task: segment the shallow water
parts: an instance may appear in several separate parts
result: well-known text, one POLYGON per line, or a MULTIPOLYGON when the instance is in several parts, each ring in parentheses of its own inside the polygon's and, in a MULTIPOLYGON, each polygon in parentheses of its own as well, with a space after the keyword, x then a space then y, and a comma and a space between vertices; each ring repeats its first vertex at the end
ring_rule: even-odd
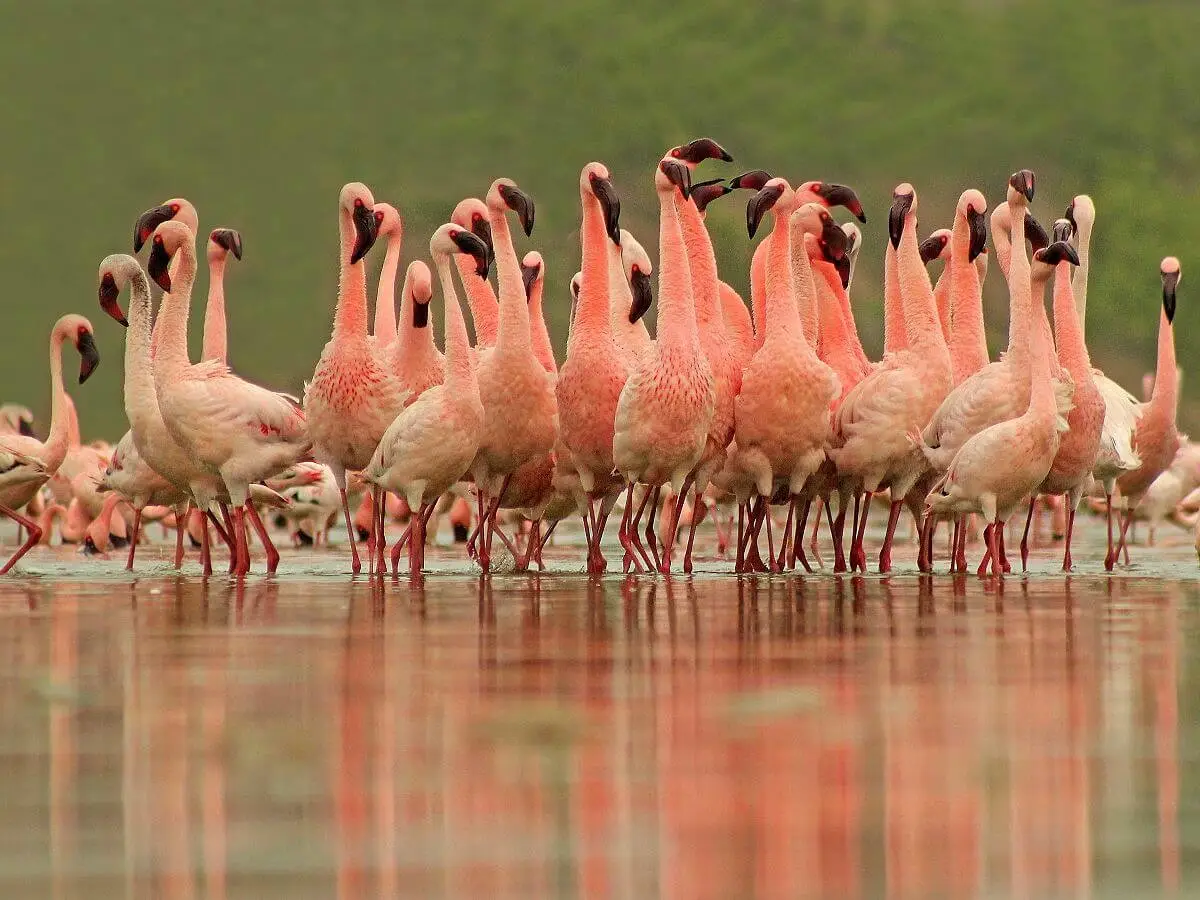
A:
POLYGON ((706 571, 691 579, 573 577, 578 554, 563 547, 550 561, 558 576, 476 576, 452 554, 433 553, 425 580, 349 580, 339 552, 285 553, 282 577, 231 581, 169 574, 163 548, 145 548, 136 579, 124 574, 121 558, 86 560, 65 549, 34 551, 19 576, 0 581, 0 896, 7 898, 655 897, 708 898, 1055 896, 1140 897, 1185 893, 1198 874, 1196 669, 1200 575, 1190 540, 1174 534, 1172 546, 1135 550, 1135 567, 1112 578, 1096 573, 1094 544, 1082 543, 1082 575, 1054 574, 1056 550, 1037 553, 1034 575, 997 582, 969 577, 735 578, 706 571))

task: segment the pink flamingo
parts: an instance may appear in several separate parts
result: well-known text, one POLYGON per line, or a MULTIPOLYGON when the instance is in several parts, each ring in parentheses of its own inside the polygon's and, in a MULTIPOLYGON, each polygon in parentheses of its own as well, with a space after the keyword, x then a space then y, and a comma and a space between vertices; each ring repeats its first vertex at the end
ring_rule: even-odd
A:
POLYGON ((381 351, 386 351, 393 347, 397 339, 397 317, 395 303, 395 286, 403 242, 404 230, 402 217, 396 207, 383 201, 373 205, 377 223, 377 239, 386 237, 385 254, 378 281, 372 335, 376 348, 381 351))
MULTIPOLYGON (((330 466, 342 499, 354 574, 362 570, 355 539, 355 531, 346 490, 346 469, 359 470, 368 464, 384 432, 403 406, 404 393, 388 362, 379 357, 367 333, 367 301, 364 257, 376 240, 378 223, 374 213, 374 198, 366 185, 356 182, 343 186, 339 198, 340 272, 338 300, 331 339, 325 346, 304 395, 304 410, 316 460, 330 466)), ((374 508, 381 508, 378 485, 374 508)))
POLYGON ((204 321, 202 359, 213 359, 223 363, 227 362, 227 331, 225 307, 224 275, 227 258, 231 252, 236 260, 242 260, 243 244, 240 233, 231 228, 217 228, 210 233, 206 251, 210 281, 204 321))
MULTIPOLYGON (((454 260, 462 281, 475 333, 475 347, 477 351, 494 346, 498 336, 500 316, 500 306, 495 292, 485 276, 480 276, 474 264, 463 256, 455 256, 454 260)), ((460 202, 453 211, 450 221, 480 237, 489 249, 489 266, 494 258, 493 240, 488 208, 484 202, 476 198, 467 198, 460 202)))
POLYGON ((100 362, 90 322, 81 315, 64 315, 55 323, 50 335, 49 353, 52 406, 50 429, 44 442, 34 437, 18 434, 4 435, 0 448, 0 513, 23 527, 27 532, 26 540, 0 570, 0 575, 6 574, 41 539, 42 531, 38 524, 18 511, 32 500, 44 483, 57 471, 67 453, 66 393, 62 376, 62 344, 70 340, 81 355, 79 383, 84 383, 100 362))
MULTIPOLYGON (((994 424, 971 436, 960 448, 945 475, 930 494, 926 505, 932 513, 963 515, 968 512, 980 512, 989 523, 985 533, 989 550, 977 572, 982 578, 990 558, 993 576, 1002 574, 999 536, 1009 515, 1045 480, 1060 444, 1060 416, 1051 369, 1052 348, 1043 329, 1034 326, 1030 335, 1032 346, 1028 359, 1032 369, 1027 410, 1020 416, 994 424)), ((1061 241, 1035 252, 1032 270, 1022 241, 1012 254, 1009 269, 1009 287, 1026 305, 1043 304, 1045 287, 1059 262, 1075 263, 1078 258, 1072 246, 1061 241)))
POLYGON ((653 342, 646 327, 644 318, 652 303, 653 293, 651 280, 654 270, 653 263, 643 247, 628 230, 620 229, 620 247, 608 243, 607 250, 609 263, 610 307, 610 325, 620 354, 631 371, 650 353, 653 342))
MULTIPOLYGON (((635 550, 650 564, 636 534, 641 515, 647 503, 652 504, 648 532, 653 534, 653 518, 662 484, 669 481, 678 496, 686 494, 691 482, 690 475, 702 456, 715 401, 712 373, 700 348, 687 256, 674 197, 676 190, 686 195, 690 186, 690 172, 683 163, 667 155, 655 169, 655 185, 660 207, 660 257, 657 338, 649 355, 631 373, 621 393, 617 408, 613 446, 614 463, 627 485, 626 505, 619 535, 627 556, 640 571, 635 550), (650 487, 636 513, 633 508, 634 487, 640 483, 650 487)), ((675 535, 658 562, 661 572, 669 573, 675 535)))
MULTIPOLYGON (((191 291, 196 269, 194 236, 184 223, 169 220, 156 227, 147 273, 167 292, 162 311, 162 334, 153 373, 162 418, 173 438, 207 468, 218 473, 227 490, 234 510, 235 574, 241 576, 250 571, 245 519, 248 515, 267 553, 268 572, 274 572, 279 557, 250 499, 249 485, 294 464, 310 450, 303 414, 293 399, 250 383, 232 374, 225 365, 212 359, 192 366, 188 358, 186 336, 191 291), (177 271, 178 288, 173 295, 168 267, 175 254, 181 256, 177 271)), ((218 498, 212 494, 197 497, 199 508, 208 509, 218 498)))
POLYGON ((921 243, 919 248, 922 261, 928 265, 937 259, 947 263, 934 286, 934 294, 939 320, 945 340, 950 344, 951 336, 951 329, 949 295, 950 279, 949 253, 951 229, 936 229, 921 243))
POLYGON ((1126 546, 1127 532, 1136 508, 1155 479, 1170 467, 1180 446, 1176 422, 1178 405, 1178 374, 1174 342, 1173 323, 1176 307, 1176 291, 1181 278, 1180 261, 1168 255, 1159 265, 1162 285, 1162 305, 1159 324, 1156 369, 1151 398, 1145 405, 1134 436, 1134 446, 1142 461, 1141 466, 1120 476, 1117 484, 1127 504, 1121 526, 1119 545, 1110 559, 1106 559, 1106 568, 1110 570, 1126 546))
MULTIPOLYGON (((480 238, 452 222, 436 230, 430 241, 430 253, 438 272, 446 309, 446 366, 444 383, 426 389, 391 422, 363 474, 371 483, 404 496, 413 512, 408 540, 410 572, 415 576, 423 568, 426 524, 439 498, 466 474, 477 454, 484 427, 484 412, 470 350, 466 326, 450 270, 449 258, 453 253, 471 256, 480 272, 487 272, 488 248, 480 238)), ((402 542, 397 541, 392 550, 392 571, 396 574, 402 542)))
MULTIPOLYGON (((1080 500, 1093 482, 1092 474, 1099 449, 1104 417, 1104 402, 1094 381, 1090 359, 1080 326, 1080 321, 1072 290, 1070 258, 1064 256, 1056 265, 1053 296, 1054 328, 1059 360, 1074 381, 1073 406, 1067 417, 1068 431, 1061 437, 1059 448, 1046 479, 1030 499, 1029 512, 1021 544, 1022 568, 1026 567, 1028 555, 1028 536, 1037 494, 1066 495, 1067 521, 1063 571, 1071 571, 1073 563, 1071 553, 1075 515, 1080 500)), ((1055 242, 1067 242, 1073 229, 1069 221, 1062 219, 1054 223, 1055 242)))
POLYGON ((895 190, 889 218, 889 237, 896 254, 898 284, 903 303, 906 349, 891 354, 847 395, 838 410, 830 454, 840 475, 854 477, 865 494, 861 520, 856 520, 851 552, 851 566, 866 569, 863 545, 871 495, 885 485, 890 488, 892 502, 887 531, 880 555, 880 571, 890 571, 891 545, 903 500, 929 468, 920 450, 910 442, 909 433, 924 426, 951 388, 952 374, 949 353, 939 325, 931 284, 920 256, 916 233, 917 196, 911 184, 903 183, 895 190))
POLYGON ((950 243, 950 258, 947 264, 949 302, 952 336, 949 342, 954 381, 956 385, 989 363, 982 304, 982 286, 976 262, 985 251, 987 234, 984 216, 987 209, 986 199, 979 190, 969 189, 962 193, 957 203, 950 243))
POLYGON ((407 268, 401 294, 400 319, 396 339, 392 346, 392 368, 405 394, 404 406, 410 405, 428 388, 443 383, 445 361, 435 342, 430 320, 430 303, 433 297, 432 274, 426 262, 415 260, 407 268))
MULTIPOLYGON (((508 178, 494 180, 485 198, 497 269, 500 317, 495 346, 478 353, 477 377, 485 413, 483 433, 478 452, 470 470, 476 486, 480 523, 477 558, 485 574, 490 570, 491 536, 497 532, 495 517, 510 476, 524 464, 551 453, 557 435, 557 415, 554 381, 533 353, 528 309, 520 267, 505 214, 515 210, 527 236, 533 231, 535 211, 533 200, 508 178)), ((510 543, 501 531, 501 540, 510 543)))

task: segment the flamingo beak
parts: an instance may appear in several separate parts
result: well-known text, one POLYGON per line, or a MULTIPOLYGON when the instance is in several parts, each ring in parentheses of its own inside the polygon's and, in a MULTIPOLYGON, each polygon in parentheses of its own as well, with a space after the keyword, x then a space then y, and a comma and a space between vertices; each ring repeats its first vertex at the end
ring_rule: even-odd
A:
POLYGON ((710 159, 715 159, 727 162, 732 162, 733 158, 727 151, 710 138, 701 138, 675 148, 671 155, 674 158, 694 165, 710 159))
POLYGON ((1078 225, 1075 219, 1075 202, 1073 199, 1068 206, 1064 215, 1064 218, 1071 224, 1072 234, 1078 234, 1078 225))
POLYGON ((102 278, 98 290, 99 302, 102 310, 124 327, 128 327, 128 321, 118 302, 120 292, 111 273, 106 273, 102 278))
POLYGON ((987 234, 986 221, 982 212, 976 211, 972 206, 967 212, 966 216, 969 230, 969 261, 974 261, 986 248, 987 234))
POLYGON ((477 263, 476 274, 482 278, 486 278, 488 273, 488 250, 483 241, 471 232, 458 231, 453 239, 460 252, 471 255, 477 263))
POLYGON ((671 159, 667 159, 660 162, 660 169, 669 181, 678 188, 685 200, 690 196, 691 181, 689 169, 683 164, 671 159))
POLYGON ((840 277, 843 290, 847 289, 849 284, 851 272, 851 265, 849 256, 844 256, 843 258, 834 262, 835 267, 840 277))
POLYGON ((483 241, 487 249, 487 264, 489 268, 494 258, 494 249, 490 224, 486 218, 481 217, 473 221, 471 229, 472 233, 483 241))
POLYGON ((18 432, 22 435, 29 437, 37 437, 36 433, 32 427, 32 423, 24 419, 21 419, 18 424, 18 432))
POLYGON ((210 240, 228 252, 233 254, 236 259, 241 261, 243 253, 242 237, 239 232, 233 229, 225 228, 214 229, 210 236, 210 240))
POLYGON ((171 258, 160 239, 155 239, 147 265, 147 273, 163 291, 169 293, 171 289, 171 280, 168 269, 171 258))
POLYGON ((1052 237, 1054 242, 1064 242, 1069 241, 1073 233, 1073 227, 1070 221, 1064 218, 1056 220, 1052 228, 1052 237))
POLYGON ((653 292, 650 276, 636 269, 631 275, 630 282, 632 297, 632 301, 629 313, 629 324, 635 324, 649 309, 653 300, 653 292))
POLYGON ((378 222, 372 209, 363 204, 356 205, 352 214, 352 219, 356 235, 355 243, 350 260, 351 265, 359 262, 373 246, 378 236, 378 222))
POLYGON ((748 202, 746 213, 747 229, 749 237, 753 238, 761 222, 767 211, 773 208, 783 194, 783 186, 779 184, 762 187, 748 202))
POLYGON ((1030 242, 1033 252, 1045 248, 1050 245, 1050 237, 1042 225, 1031 215, 1025 215, 1025 239, 1030 242))
POLYGON ((719 179, 693 184, 691 190, 691 199, 702 214, 710 202, 732 192, 732 188, 719 179))
POLYGON ((773 177, 770 173, 763 170, 751 170, 729 180, 729 186, 731 190, 742 189, 748 189, 758 191, 762 189, 773 177))
POLYGON ((913 201, 913 194, 894 195, 892 207, 889 212, 889 237, 894 248, 898 249, 907 216, 913 201))
POLYGON ((835 261, 846 257, 848 239, 846 234, 828 213, 822 213, 822 232, 820 240, 826 253, 835 261))
POLYGON ((610 179, 597 177, 591 181, 592 191, 601 205, 607 234, 615 245, 620 245, 620 231, 619 220, 621 207, 619 197, 610 179))
POLYGON ((920 245, 919 250, 922 262, 927 265, 940 257, 946 245, 946 239, 944 235, 932 235, 924 240, 920 245))
POLYGON ((855 191, 848 186, 839 184, 823 184, 816 193, 830 206, 842 206, 852 213, 864 225, 867 221, 861 202, 855 191))
POLYGON ((1176 309, 1176 295, 1177 285, 1179 278, 1179 273, 1177 272, 1167 272, 1161 273, 1162 283, 1163 307, 1168 323, 1173 323, 1173 319, 1176 309))
POLYGON ((532 299, 532 294, 533 288, 540 275, 541 269, 541 265, 528 266, 522 265, 522 279, 527 301, 532 299))
POLYGON ((83 385, 100 363, 100 357, 91 332, 81 331, 78 336, 76 346, 81 356, 81 364, 79 376, 79 383, 83 385))
POLYGON ((415 330, 428 327, 429 323, 429 303, 419 301, 414 298, 412 323, 415 330))
POLYGON ((533 198, 519 188, 513 185, 502 184, 499 188, 500 195, 510 209, 516 212, 526 236, 530 236, 534 227, 535 219, 535 206, 533 198))
POLYGON ((134 253, 138 253, 154 232, 158 225, 175 217, 176 213, 170 205, 161 205, 145 211, 138 218, 135 224, 133 242, 134 253))

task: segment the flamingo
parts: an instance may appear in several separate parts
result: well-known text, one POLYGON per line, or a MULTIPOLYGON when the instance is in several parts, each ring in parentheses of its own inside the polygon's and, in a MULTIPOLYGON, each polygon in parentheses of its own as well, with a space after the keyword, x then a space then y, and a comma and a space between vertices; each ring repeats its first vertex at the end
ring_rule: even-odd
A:
MULTIPOLYGON (((626 506, 620 529, 622 548, 640 571, 634 552, 645 554, 636 535, 642 510, 649 501, 652 509, 647 531, 652 534, 654 512, 662 484, 668 481, 679 497, 690 489, 690 474, 701 459, 715 403, 712 373, 700 349, 688 263, 674 197, 677 191, 686 196, 690 186, 690 172, 685 164, 668 156, 660 161, 655 171, 655 187, 660 207, 660 258, 657 338, 650 353, 631 373, 619 397, 615 422, 612 457, 627 486, 626 506), (639 483, 650 487, 636 513, 633 509, 634 488, 639 483)), ((660 571, 669 573, 675 536, 659 560, 660 571)))
MULTIPOLYGON (((498 299, 486 276, 481 276, 472 260, 457 254, 454 261, 461 278, 475 333, 475 347, 477 351, 494 346, 497 340, 501 312, 498 299)), ((487 204, 477 198, 466 198, 458 203, 452 213, 450 221, 480 237, 489 249, 489 267, 494 259, 493 239, 487 204)))
POLYGON ((627 229, 621 229, 619 247, 608 243, 610 299, 609 303, 610 325, 619 351, 630 371, 649 354, 653 342, 643 318, 653 302, 652 278, 654 271, 653 263, 643 247, 627 229))
MULTIPOLYGON (((361 572, 361 562, 355 540, 355 531, 346 490, 346 470, 359 470, 369 462, 384 432, 404 405, 404 392, 390 365, 378 356, 367 334, 367 306, 364 256, 376 241, 378 223, 373 210, 375 203, 370 190, 360 182, 346 183, 339 195, 340 278, 338 300, 331 339, 325 346, 304 394, 304 413, 316 460, 330 466, 341 494, 354 574, 361 572)), ((375 495, 373 509, 379 509, 380 497, 375 495)))
MULTIPOLYGON (((484 430, 484 409, 472 360, 466 326, 451 274, 449 258, 452 253, 472 256, 481 273, 487 272, 488 248, 479 237, 450 222, 436 230, 430 241, 430 252, 439 276, 446 309, 446 370, 444 383, 427 389, 391 422, 363 474, 368 482, 405 496, 414 513, 408 543, 411 575, 419 573, 423 566, 425 541, 424 526, 438 499, 465 475, 476 456, 484 430)), ((392 571, 396 575, 401 542, 395 543, 392 553, 392 571)))
POLYGON ((545 262, 541 253, 534 250, 526 253, 521 262, 522 280, 528 303, 530 322, 531 343, 536 357, 549 375, 557 376, 558 370, 552 342, 544 315, 543 306, 545 275, 545 262))
POLYGON ((985 217, 987 205, 984 195, 979 190, 969 189, 961 194, 956 206, 953 228, 949 244, 950 256, 944 277, 948 276, 949 316, 952 334, 948 339, 955 386, 989 363, 982 303, 982 282, 976 262, 984 253, 987 236, 985 217))
POLYGON ((1159 321, 1156 370, 1151 397, 1144 407, 1134 436, 1134 446, 1141 460, 1141 466, 1118 477, 1117 485, 1127 503, 1121 526, 1119 543, 1111 558, 1106 560, 1106 568, 1110 570, 1126 546, 1127 533, 1135 509, 1150 486, 1158 476, 1169 468, 1181 444, 1176 424, 1178 404, 1178 376, 1174 342, 1173 321, 1176 309, 1176 291, 1181 278, 1181 267, 1178 258, 1167 256, 1160 263, 1160 275, 1162 286, 1162 304, 1159 321))
POLYGON ((443 383, 445 359, 437 348, 430 322, 429 306, 433 295, 432 274, 427 264, 416 259, 407 268, 401 294, 400 319, 392 354, 392 368, 405 394, 404 406, 410 405, 428 388, 443 383))
POLYGON ((397 317, 395 305, 395 283, 398 272, 404 233, 403 219, 394 205, 383 202, 374 204, 374 212, 377 223, 377 239, 386 237, 385 254, 378 281, 372 333, 372 337, 377 351, 387 352, 397 341, 397 317))
POLYGON ((840 475, 854 477, 865 495, 861 520, 856 522, 850 564, 865 569, 863 542, 871 495, 885 485, 890 487, 892 503, 887 534, 880 555, 880 571, 890 570, 891 542, 903 500, 927 470, 927 462, 906 436, 925 425, 951 388, 952 374, 949 352, 940 329, 932 288, 920 257, 916 233, 917 194, 911 184, 903 183, 895 189, 889 219, 889 237, 896 254, 898 285, 902 299, 907 348, 891 354, 847 395, 838 409, 830 455, 840 475))
POLYGON ((558 431, 554 381, 533 353, 529 314, 520 268, 506 217, 508 210, 516 212, 527 236, 533 231, 535 212, 534 202, 511 179, 499 178, 491 185, 485 199, 498 274, 500 315, 495 346, 479 352, 477 374, 485 415, 478 453, 470 468, 476 488, 480 516, 478 562, 485 573, 490 570, 491 536, 497 531, 495 517, 508 480, 518 468, 534 459, 550 454, 558 431))
POLYGON ((227 362, 227 331, 225 310, 224 275, 227 258, 231 253, 237 261, 242 259, 243 243, 240 233, 232 228, 218 228, 210 232, 206 250, 209 273, 209 289, 204 321, 202 359, 212 359, 223 363, 227 362))
MULTIPOLYGON (((739 371, 749 362, 754 352, 754 327, 750 312, 744 300, 731 285, 722 280, 718 280, 719 297, 728 341, 728 349, 739 371)), ((734 188, 719 179, 693 184, 690 193, 690 199, 699 213, 704 216, 709 203, 732 192, 734 188)))
POLYGON ((49 355, 52 402, 50 427, 45 442, 22 434, 5 434, 0 441, 0 513, 23 527, 28 533, 25 541, 0 570, 0 575, 6 574, 42 537, 42 527, 18 511, 32 500, 44 483, 56 472, 66 456, 68 443, 66 403, 67 397, 62 378, 62 344, 68 341, 73 343, 81 357, 79 384, 84 383, 99 364, 99 355, 94 339, 92 325, 84 316, 70 314, 59 318, 50 332, 49 355))
POLYGON ((936 260, 943 260, 946 264, 934 287, 934 298, 943 335, 949 346, 951 339, 951 323, 949 301, 950 272, 949 253, 951 229, 936 229, 919 245, 921 260, 927 265, 936 260))
MULTIPOLYGON (((303 413, 294 400, 248 382, 232 374, 225 365, 213 359, 192 365, 188 359, 186 333, 191 290, 196 268, 194 235, 184 223, 167 220, 155 229, 147 273, 167 292, 160 318, 164 319, 160 344, 154 367, 154 379, 162 419, 172 437, 202 464, 219 475, 227 490, 234 510, 235 575, 243 576, 250 570, 245 520, 247 514, 266 550, 268 571, 274 572, 279 557, 250 499, 249 485, 293 464, 311 450, 303 413), (168 265, 177 253, 181 258, 177 269, 178 289, 173 295, 168 265)), ((218 497, 208 494, 196 497, 199 507, 207 510, 218 497)))

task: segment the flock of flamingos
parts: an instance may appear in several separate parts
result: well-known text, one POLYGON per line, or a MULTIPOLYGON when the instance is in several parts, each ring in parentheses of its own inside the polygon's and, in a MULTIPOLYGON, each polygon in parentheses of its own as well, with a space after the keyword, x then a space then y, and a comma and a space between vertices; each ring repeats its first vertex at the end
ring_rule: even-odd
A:
POLYGON ((757 169, 728 180, 693 181, 697 167, 733 157, 706 137, 670 149, 652 170, 660 212, 656 332, 652 338, 643 320, 654 298, 651 259, 620 222, 620 197, 605 165, 591 161, 580 172, 582 266, 571 283, 573 306, 566 356, 557 364, 542 312, 544 262, 536 250, 519 257, 510 224, 534 232, 535 201, 511 179, 496 179, 482 199, 464 199, 429 241, 430 266, 416 259, 405 269, 398 317, 394 299, 403 230, 400 214, 358 182, 343 186, 338 202, 340 282, 332 332, 300 400, 245 381, 227 367, 223 275, 228 254, 241 259, 241 236, 223 227, 208 234, 210 283, 201 363, 189 359, 186 334, 198 265, 196 209, 184 199, 170 199, 136 219, 133 252, 150 245, 145 270, 133 255, 111 254, 98 267, 98 304, 126 329, 124 401, 130 429, 114 448, 83 444, 62 377, 62 344, 70 340, 81 354, 81 384, 99 362, 91 323, 81 315, 62 316, 51 333, 52 419, 45 442, 34 437, 28 412, 10 407, 0 437, 0 511, 19 524, 24 540, 2 573, 51 532, 57 510, 63 534, 104 550, 123 535, 131 569, 143 524, 156 519, 175 526, 177 568, 190 532, 206 574, 212 572, 211 532, 229 548, 231 574, 250 572, 249 526, 274 573, 280 559, 263 518, 288 520, 294 540, 317 541, 344 515, 353 572, 361 571, 360 540, 371 572, 397 571, 403 553, 416 574, 446 512, 470 555, 486 573, 500 540, 522 569, 536 563, 559 520, 581 515, 589 574, 608 568, 601 541, 615 509, 624 571, 671 571, 677 543, 690 573, 697 525, 711 513, 720 549, 736 552, 736 571, 811 570, 804 543, 809 521, 828 524, 835 571, 867 571, 865 536, 873 497, 891 503, 877 569, 890 571, 898 521, 907 506, 914 518, 920 571, 933 571, 937 526, 947 523, 950 571, 966 572, 968 535, 984 523, 979 575, 1011 571, 1003 539, 1009 517, 1025 515, 1025 539, 1039 497, 1055 498, 1065 516, 1064 570, 1070 571, 1075 512, 1084 497, 1102 488, 1108 522, 1107 569, 1119 560, 1136 507, 1176 459, 1178 382, 1172 328, 1181 264, 1163 258, 1157 367, 1151 395, 1142 402, 1091 365, 1085 340, 1088 250, 1096 210, 1081 194, 1048 232, 1029 214, 1036 181, 1028 169, 1013 173, 989 219, 993 250, 1010 295, 1008 349, 992 362, 985 339, 981 288, 989 267, 987 201, 978 189, 961 193, 951 227, 917 239, 917 192, 907 182, 896 187, 889 212, 884 284, 885 354, 872 362, 859 340, 850 299, 862 232, 830 215, 837 206, 866 221, 858 196, 847 186, 817 181, 796 184, 757 169), (720 277, 704 213, 709 202, 745 190, 747 233, 768 232, 752 254, 750 306, 720 277), (369 330, 366 256, 381 236, 387 238, 373 325, 369 330), (435 280, 443 302, 444 352, 433 339, 435 280), (473 346, 456 289, 455 269, 473 319, 473 346), (925 267, 937 258, 946 262, 935 287, 925 267), (387 524, 406 523, 387 551, 387 524), (164 291, 153 316, 151 280, 164 291), (1044 303, 1051 284, 1053 326, 1044 303))

